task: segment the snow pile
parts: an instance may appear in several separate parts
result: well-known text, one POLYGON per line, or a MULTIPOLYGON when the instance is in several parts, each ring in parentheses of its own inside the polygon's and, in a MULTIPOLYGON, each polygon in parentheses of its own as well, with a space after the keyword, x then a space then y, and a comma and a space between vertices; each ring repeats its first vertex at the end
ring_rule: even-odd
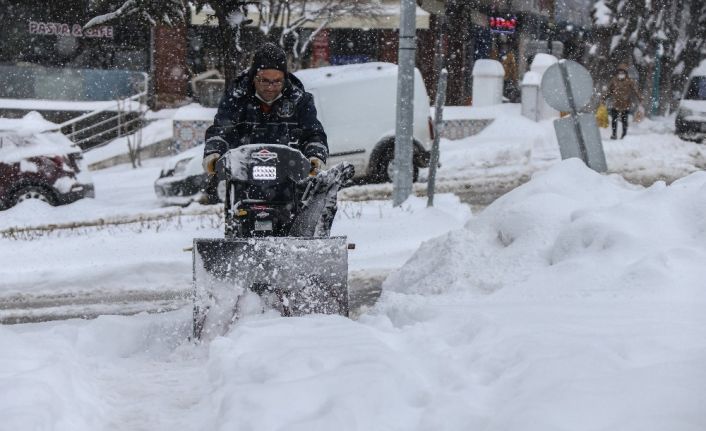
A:
POLYGON ((209 356, 210 404, 217 406, 220 430, 239 424, 251 429, 382 429, 590 430, 599 429, 644 430, 701 430, 706 423, 701 404, 706 372, 706 318, 701 311, 706 299, 702 281, 706 275, 706 224, 699 215, 706 211, 706 175, 699 173, 667 187, 661 183, 646 190, 626 184, 622 179, 597 175, 578 162, 568 160, 496 202, 461 229, 425 243, 410 261, 384 284, 386 291, 375 309, 356 324, 339 317, 312 316, 294 319, 258 319, 247 321, 211 344, 209 356))
POLYGON ((674 295, 706 294, 706 290, 699 289, 706 274, 706 268, 696 264, 706 258, 706 221, 702 218, 706 210, 706 174, 695 174, 668 186, 658 183, 647 189, 637 188, 614 176, 606 178, 586 168, 576 158, 561 163, 499 199, 460 230, 428 242, 399 270, 386 281, 385 289, 406 293, 435 294, 450 292, 490 293, 506 288, 521 296, 544 294, 552 296, 584 296, 608 292, 610 296, 654 293, 674 295))

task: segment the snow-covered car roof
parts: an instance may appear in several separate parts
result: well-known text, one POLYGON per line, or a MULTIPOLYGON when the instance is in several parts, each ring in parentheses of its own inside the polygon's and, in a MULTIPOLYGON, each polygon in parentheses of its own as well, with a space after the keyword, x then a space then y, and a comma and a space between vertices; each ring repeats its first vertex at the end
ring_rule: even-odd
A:
POLYGON ((383 62, 372 62, 368 63, 337 66, 331 66, 301 70, 294 73, 303 83, 306 89, 313 88, 317 88, 329 85, 368 80, 373 77, 390 76, 396 76, 397 72, 397 65, 383 62))
POLYGON ((59 125, 44 119, 41 114, 35 111, 31 111, 22 118, 20 119, 4 118, 0 118, 0 132, 12 132, 17 135, 22 136, 27 136, 38 133, 55 130, 59 130, 59 125))
POLYGON ((0 161, 6 163, 15 163, 30 157, 64 155, 80 151, 67 137, 58 130, 58 125, 46 120, 37 112, 30 112, 21 119, 0 118, 0 161))

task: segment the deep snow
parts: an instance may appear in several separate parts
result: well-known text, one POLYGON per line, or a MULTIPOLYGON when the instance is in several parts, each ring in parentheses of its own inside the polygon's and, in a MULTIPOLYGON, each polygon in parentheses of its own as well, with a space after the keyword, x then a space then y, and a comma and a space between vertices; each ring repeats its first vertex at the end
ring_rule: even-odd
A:
MULTIPOLYGON (((391 272, 378 303, 355 320, 330 315, 283 319, 268 313, 242 322, 229 333, 201 346, 187 342, 191 316, 189 306, 173 312, 7 326, 0 326, 0 430, 167 429, 202 430, 350 429, 619 430, 702 430, 706 428, 706 326, 704 277, 706 273, 706 179, 703 147, 672 136, 672 119, 634 124, 625 140, 604 142, 610 175, 597 175, 575 160, 560 162, 550 121, 534 123, 518 116, 516 105, 493 109, 497 119, 479 135, 456 141, 442 140, 440 184, 494 184, 508 178, 534 178, 475 215, 453 195, 437 195, 435 208, 427 209, 423 198, 412 198, 399 209, 384 201, 342 201, 334 227, 335 234, 346 234, 358 247, 350 253, 351 271, 391 272)), ((192 255, 183 251, 195 236, 220 236, 217 209, 193 204, 182 215, 157 222, 60 231, 32 240, 0 239, 0 295, 117 294, 128 291, 185 293, 189 287, 192 255)), ((124 165, 95 172, 96 197, 57 208, 30 201, 1 213, 0 228, 168 215, 179 209, 161 207, 151 187, 164 161, 155 158, 136 171, 124 165)), ((382 186, 356 188, 361 195, 382 186)))
POLYGON ((704 286, 706 250, 706 174, 696 173, 667 186, 661 182, 647 189, 629 184, 617 176, 598 175, 574 160, 560 163, 500 199, 465 224, 423 244, 401 269, 387 279, 379 303, 356 321, 334 316, 282 318, 268 314, 251 318, 209 344, 193 345, 186 341, 190 320, 189 309, 154 315, 104 316, 97 319, 0 327, 0 429, 231 429, 254 430, 298 429, 603 430, 703 430, 706 424, 703 406, 706 390, 706 290, 704 286))

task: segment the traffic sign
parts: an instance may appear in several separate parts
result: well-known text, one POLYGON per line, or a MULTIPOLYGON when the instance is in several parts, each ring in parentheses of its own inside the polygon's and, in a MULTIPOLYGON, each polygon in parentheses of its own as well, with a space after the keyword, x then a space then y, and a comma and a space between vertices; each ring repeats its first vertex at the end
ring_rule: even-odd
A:
POLYGON ((574 118, 568 117, 562 118, 554 121, 554 126, 558 141, 562 160, 574 157, 582 159, 588 167, 598 172, 607 172, 607 166, 600 135, 596 122, 595 116, 591 113, 581 113, 576 116, 578 121, 579 127, 575 127, 574 118), (576 144, 581 141, 585 144, 583 146, 576 144), (582 136, 577 136, 578 132, 582 136))
POLYGON ((562 60, 545 70, 541 83, 542 93, 547 103, 552 107, 560 111, 569 112, 571 116, 553 121, 562 159, 578 157, 590 168, 598 172, 606 172, 607 166, 599 131, 593 114, 577 113, 587 105, 591 98, 593 91, 593 83, 589 72, 582 66, 575 62, 568 60, 562 60))
POLYGON ((589 72, 582 65, 570 60, 562 60, 549 67, 544 74, 541 83, 542 93, 547 103, 553 108, 563 112, 570 112, 576 110, 580 110, 586 106, 590 100, 593 93, 593 82, 589 72), (567 92, 567 82, 571 90, 567 92))

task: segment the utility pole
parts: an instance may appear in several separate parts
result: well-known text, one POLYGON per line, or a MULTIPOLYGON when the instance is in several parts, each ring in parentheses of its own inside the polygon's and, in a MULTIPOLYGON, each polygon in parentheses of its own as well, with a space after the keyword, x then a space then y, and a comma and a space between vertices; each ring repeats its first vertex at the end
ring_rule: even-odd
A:
POLYGON ((413 154, 413 132, 415 56, 416 48, 416 0, 400 0, 400 18, 398 64, 396 127, 396 133, 394 153, 393 180, 393 206, 400 206, 412 192, 413 174, 412 158, 413 154))

